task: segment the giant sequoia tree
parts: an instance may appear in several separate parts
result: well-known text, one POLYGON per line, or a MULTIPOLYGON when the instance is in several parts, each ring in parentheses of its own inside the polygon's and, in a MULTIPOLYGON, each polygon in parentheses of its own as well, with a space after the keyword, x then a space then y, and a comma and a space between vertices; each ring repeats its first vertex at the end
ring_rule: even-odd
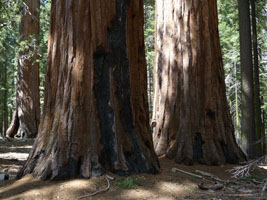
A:
POLYGON ((149 129, 146 77, 146 70, 144 50, 143 13, 143 0, 97 0, 73 0, 59 1, 53 0, 52 2, 46 83, 44 105, 38 135, 35 143, 28 159, 18 176, 20 177, 30 172, 42 179, 58 179, 81 176, 87 178, 101 174, 105 170, 110 170, 116 173, 126 175, 132 172, 142 172, 155 173, 159 171, 159 166, 156 155, 153 150, 152 139, 149 129))
POLYGON ((169 0, 158 0, 156 4, 156 53, 154 75, 155 73, 155 88, 153 120, 157 120, 157 125, 155 129, 153 137, 156 153, 159 155, 166 153, 167 157, 175 158, 177 162, 182 162, 186 164, 191 164, 195 161, 207 164, 221 164, 226 162, 235 163, 245 158, 244 155, 238 147, 235 140, 233 127, 228 109, 225 91, 224 73, 218 33, 218 27, 217 4, 216 0, 203 1, 199 0, 193 1, 181 0, 177 1, 169 0))
POLYGON ((10 126, 7 131, 7 135, 12 137, 16 134, 20 136, 30 137, 34 137, 37 135, 38 127, 40 119, 40 106, 39 83, 39 64, 37 61, 38 57, 36 52, 38 44, 38 38, 40 31, 39 12, 40 4, 40 0, 24 0, 24 6, 23 15, 21 19, 20 28, 20 35, 23 46, 21 51, 19 52, 18 65, 17 85, 16 106, 12 121, 10 126))

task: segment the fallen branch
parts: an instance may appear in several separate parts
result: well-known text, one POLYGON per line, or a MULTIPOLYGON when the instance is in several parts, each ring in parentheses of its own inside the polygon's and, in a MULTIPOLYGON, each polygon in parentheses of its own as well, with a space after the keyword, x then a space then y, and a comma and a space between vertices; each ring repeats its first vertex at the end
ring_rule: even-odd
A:
POLYGON ((203 171, 199 170, 195 170, 195 172, 203 176, 210 177, 210 178, 214 178, 215 176, 213 174, 203 171))
POLYGON ((186 174, 190 176, 192 176, 196 178, 203 179, 204 177, 200 175, 199 175, 189 172, 176 168, 172 168, 172 172, 174 172, 178 171, 182 173, 186 174))
POLYGON ((88 193, 85 191, 84 190, 85 195, 78 198, 78 199, 82 199, 88 197, 93 196, 100 193, 100 192, 104 192, 109 190, 110 186, 110 183, 109 178, 111 180, 115 180, 113 179, 115 178, 107 175, 105 176, 107 183, 107 187, 98 191, 92 193, 88 193))
POLYGON ((211 179, 215 181, 225 183, 225 181, 220 179, 216 176, 210 173, 203 171, 199 170, 195 170, 195 172, 203 176, 211 179))

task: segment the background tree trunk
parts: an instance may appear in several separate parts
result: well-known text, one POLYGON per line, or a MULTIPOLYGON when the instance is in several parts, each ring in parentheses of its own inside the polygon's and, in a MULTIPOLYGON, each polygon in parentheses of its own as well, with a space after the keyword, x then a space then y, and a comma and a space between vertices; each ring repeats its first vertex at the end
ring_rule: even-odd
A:
POLYGON ((8 104, 7 100, 8 96, 7 77, 7 70, 6 63, 5 60, 1 66, 0 73, 0 136, 3 136, 4 138, 7 129, 8 123, 8 109, 7 104, 8 104))
POLYGON ((19 124, 18 113, 17 108, 13 113, 12 117, 10 121, 11 121, 9 127, 6 132, 6 136, 9 137, 14 137, 18 130, 19 126, 19 124))
POLYGON ((7 77, 7 68, 5 64, 3 67, 4 68, 3 79, 3 86, 4 90, 3 95, 3 126, 2 133, 4 136, 8 127, 8 87, 7 80, 8 82, 7 77))
POLYGON ((182 162, 186 164, 192 164, 194 160, 201 163, 210 164, 236 163, 244 159, 244 155, 238 147, 235 140, 233 127, 228 108, 225 91, 224 73, 218 33, 217 6, 216 0, 202 1, 198 0, 194 1, 178 0, 180 1, 166 0, 158 0, 156 4, 156 50, 155 75, 154 118, 157 122, 153 137, 156 153, 159 155, 166 153, 169 158, 175 158, 178 163, 182 162))
MULTIPOLYGON (((257 29, 256 22, 256 17, 255 0, 250 0, 251 6, 252 31, 253 53, 253 57, 254 63, 253 61, 254 73, 254 83, 255 92, 254 90, 255 116, 255 125, 256 139, 257 141, 262 139, 262 135, 261 126, 262 128, 261 109, 260 90, 259 71, 258 51, 257 29)), ((255 152, 257 156, 261 156, 262 154, 262 142, 256 145, 256 152, 255 152)))
MULTIPOLYGON (((264 123, 263 124, 262 122, 262 129, 261 127, 262 131, 262 138, 264 138, 262 146, 262 155, 263 155, 267 154, 267 137, 265 132, 265 128, 264 123)), ((264 109, 262 113, 262 118, 263 122, 264 122, 265 118, 265 114, 264 109)))
POLYGON ((238 0, 239 20, 240 47, 241 74, 241 117, 242 115, 241 123, 242 145, 243 150, 246 151, 249 157, 252 158, 255 156, 255 137, 256 139, 255 132, 255 126, 254 93, 253 71, 252 56, 251 34, 250 21, 250 17, 249 0, 238 0))
POLYGON ((18 178, 30 172, 42 179, 60 179, 74 177, 83 177, 88 178, 99 175, 106 170, 122 175, 126 175, 132 172, 140 173, 144 172, 155 173, 159 171, 159 164, 153 149, 152 139, 149 129, 146 70, 144 49, 143 14, 143 0, 97 0, 84 0, 78 1, 74 0, 58 1, 53 0, 52 5, 48 57, 48 64, 43 112, 37 138, 30 156, 18 176, 18 178))
MULTIPOLYGON (((38 38, 40 31, 39 13, 40 5, 40 0, 25 0, 24 14, 21 20, 20 29, 20 33, 21 39, 26 41, 27 47, 25 46, 23 51, 19 53, 18 65, 17 86, 16 107, 18 115, 19 123, 19 127, 13 128, 10 127, 9 130, 18 130, 17 135, 23 137, 34 137, 37 135, 40 118, 40 108, 39 79, 39 67, 37 51, 38 47, 38 38)), ((16 133, 12 133, 8 132, 9 135, 15 135, 16 133)))

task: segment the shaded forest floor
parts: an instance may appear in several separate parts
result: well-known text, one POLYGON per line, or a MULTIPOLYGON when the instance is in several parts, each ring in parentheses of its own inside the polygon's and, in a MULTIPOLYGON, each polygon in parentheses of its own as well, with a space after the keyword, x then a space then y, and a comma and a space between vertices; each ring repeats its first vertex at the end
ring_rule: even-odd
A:
MULTIPOLYGON (((113 174, 108 174, 116 179, 110 182, 111 184, 109 191, 98 194, 92 197, 88 197, 83 199, 106 200, 121 200, 125 199, 134 200, 152 200, 156 199, 165 200, 192 199, 259 199, 267 199, 267 193, 262 194, 262 190, 264 183, 262 182, 267 176, 267 170, 261 168, 257 168, 251 173, 251 177, 244 179, 232 179, 230 173, 225 170, 234 168, 234 165, 212 166, 197 165, 189 166, 181 165, 164 157, 160 157, 161 171, 159 175, 147 175, 149 174, 133 175, 126 180, 113 174), (226 182, 223 183, 224 188, 220 190, 200 190, 197 184, 204 183, 214 184, 210 181, 201 179, 197 179, 193 177, 180 172, 173 172, 171 169, 175 167, 195 174, 195 170, 200 170, 211 173, 226 182), (128 185, 131 189, 125 189, 128 185)), ((36 180, 30 175, 18 180, 14 180, 16 174, 25 161, 30 150, 33 142, 32 140, 0 140, 0 171, 9 174, 11 180, 6 180, 0 181, 0 199, 24 200, 59 199, 77 199, 85 194, 84 192, 91 193, 106 187, 107 183, 104 176, 99 178, 93 178, 89 180, 83 179, 76 179, 65 181, 52 182, 36 180)))

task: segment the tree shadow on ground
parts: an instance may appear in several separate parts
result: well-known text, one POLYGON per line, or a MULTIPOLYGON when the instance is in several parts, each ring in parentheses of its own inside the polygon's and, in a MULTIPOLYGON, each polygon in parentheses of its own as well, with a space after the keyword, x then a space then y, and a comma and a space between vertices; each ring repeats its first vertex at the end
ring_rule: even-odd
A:
MULTIPOLYGON (((213 198, 230 199, 237 199, 236 197, 228 197, 225 190, 213 192, 207 191, 202 191, 198 189, 198 183, 203 181, 178 172, 172 172, 173 167, 179 168, 186 171, 193 172, 197 169, 211 173, 224 180, 233 180, 230 173, 224 171, 235 166, 236 165, 209 166, 196 164, 192 166, 188 166, 175 163, 176 162, 165 157, 159 158, 161 166, 161 170, 159 174, 155 175, 147 174, 131 175, 130 178, 138 178, 140 182, 135 189, 124 189, 115 184, 115 181, 111 181, 111 186, 109 191, 98 194, 96 196, 84 198, 87 199, 93 199, 104 200, 108 199, 117 200, 125 199, 136 200, 150 200, 159 199, 163 200, 188 199, 209 199, 213 198)), ((0 199, 32 199, 36 200, 45 199, 77 199, 85 194, 85 190, 88 193, 92 193, 106 187, 107 183, 104 176, 97 178, 96 177, 89 179, 74 179, 63 181, 43 181, 36 179, 31 175, 28 175, 19 180, 0 181, 0 199)), ((253 193, 238 199, 253 199, 251 195, 259 197, 259 193, 253 193)), ((9 160, 11 166, 12 165, 22 166, 23 161, 18 162, 15 160, 9 160)), ((267 177, 267 170, 254 172, 259 176, 263 176, 267 177)), ((119 176, 109 173, 109 175, 119 179, 119 176)), ((2 166, 2 160, 0 160, 0 166, 2 166)), ((24 145, 20 145, 21 148, 24 145)))

